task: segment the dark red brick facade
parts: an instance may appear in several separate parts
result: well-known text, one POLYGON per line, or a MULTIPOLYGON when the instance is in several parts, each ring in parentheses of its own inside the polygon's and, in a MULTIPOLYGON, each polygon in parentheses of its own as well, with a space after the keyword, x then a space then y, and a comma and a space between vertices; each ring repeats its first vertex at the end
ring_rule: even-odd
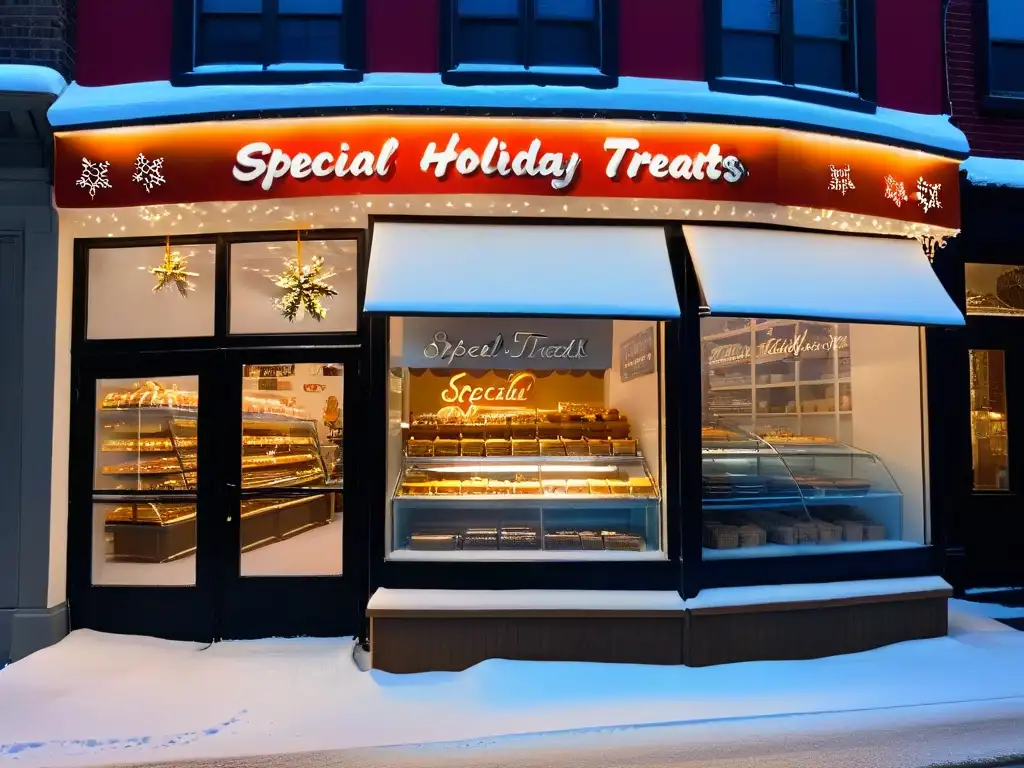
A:
POLYGON ((72 77, 74 70, 74 48, 76 33, 76 0, 1 0, 0 5, 0 64, 23 64, 47 66, 57 70, 68 80, 72 77))
POLYGON ((1024 117, 1003 116, 986 111, 982 106, 982 90, 978 78, 977 63, 986 53, 980 47, 981 37, 976 34, 974 0, 948 0, 946 24, 946 39, 949 99, 953 121, 967 136, 973 155, 1024 159, 1024 117))

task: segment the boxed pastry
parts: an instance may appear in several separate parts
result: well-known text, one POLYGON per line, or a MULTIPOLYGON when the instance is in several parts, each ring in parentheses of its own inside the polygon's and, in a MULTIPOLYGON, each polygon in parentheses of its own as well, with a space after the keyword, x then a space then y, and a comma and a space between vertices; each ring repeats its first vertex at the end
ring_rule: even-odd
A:
POLYGON ((588 480, 580 478, 571 478, 566 481, 567 493, 572 494, 590 494, 590 486, 588 480))
POLYGON ((876 523, 865 523, 863 531, 864 532, 863 539, 865 541, 880 541, 886 539, 886 529, 884 525, 876 523))
POLYGON ((704 522, 704 546, 715 549, 730 549, 739 547, 739 527, 725 524, 716 521, 704 522))
POLYGON ((610 442, 612 455, 619 456, 635 456, 637 453, 637 442, 633 439, 612 439, 610 442))
POLYGON ((541 491, 541 485, 539 481, 529 480, 525 480, 521 481, 513 482, 513 493, 517 494, 532 495, 539 494, 541 491))
POLYGON ((842 540, 843 532, 842 526, 819 520, 814 521, 818 528, 818 541, 822 544, 826 544, 837 543, 842 540))
POLYGON ((434 442, 434 457, 457 457, 459 454, 460 443, 458 439, 449 439, 437 438, 434 442))
POLYGON ((496 479, 488 479, 487 493, 495 495, 512 495, 514 486, 513 481, 496 479))
POLYGON ((405 495, 430 495, 432 483, 428 482, 403 482, 401 488, 401 493, 405 495))
POLYGON ((610 440, 594 439, 588 439, 586 441, 589 455, 596 456, 611 456, 611 444, 610 440))
POLYGON ((772 524, 768 530, 768 540, 775 544, 786 545, 795 545, 797 542, 797 534, 795 526, 786 524, 772 524))
POLYGON ((581 531, 579 534, 582 549, 590 551, 603 550, 604 546, 603 537, 599 532, 589 531, 581 531))
POLYGON ((545 494, 567 494, 567 481, 563 479, 544 479, 541 481, 543 490, 545 494))
POLYGON ((625 480, 614 478, 607 481, 611 495, 628 495, 630 491, 629 483, 625 480))
POLYGON ((738 535, 739 545, 742 548, 764 546, 767 541, 767 535, 765 529, 752 523, 748 523, 739 527, 738 535))
POLYGON ((610 489, 608 481, 601 479, 588 479, 588 483, 591 494, 606 495, 610 494, 610 489))
POLYGON ((564 444, 559 439, 540 439, 539 444, 540 456, 566 456, 566 451, 564 444))
POLYGON ((479 477, 472 477, 461 482, 461 489, 463 494, 474 495, 487 493, 489 484, 487 478, 479 477))
POLYGON ((493 550, 498 548, 498 532, 496 528, 472 528, 467 530, 463 538, 463 550, 493 550))
POLYGON ((851 520, 841 520, 836 521, 842 529, 843 541, 859 542, 864 540, 864 524, 860 522, 851 520))
POLYGON ((539 538, 536 531, 527 527, 503 527, 501 530, 498 545, 499 549, 539 549, 539 538))
POLYGON ((580 535, 574 531, 558 531, 554 533, 545 534, 544 539, 544 548, 547 550, 582 550, 582 545, 580 535))
POLYGON ((604 549, 611 551, 644 551, 644 540, 639 536, 631 534, 621 533, 610 531, 603 531, 602 534, 604 549))
POLYGON ((567 439, 563 436, 562 440, 565 450, 567 456, 587 456, 589 453, 586 442, 582 439, 567 439))
POLYGON ((646 476, 644 477, 630 478, 627 480, 631 494, 635 496, 649 497, 655 495, 655 490, 652 481, 646 476))
POLYGON ((461 494, 461 482, 457 480, 441 480, 433 483, 433 491, 435 495, 457 495, 461 494))
POLYGON ((796 522, 793 527, 795 531, 797 544, 815 544, 819 542, 819 528, 814 522, 796 522))
POLYGON ((411 535, 409 548, 412 550, 423 551, 449 551, 458 549, 461 542, 461 537, 456 534, 431 534, 420 533, 411 535))

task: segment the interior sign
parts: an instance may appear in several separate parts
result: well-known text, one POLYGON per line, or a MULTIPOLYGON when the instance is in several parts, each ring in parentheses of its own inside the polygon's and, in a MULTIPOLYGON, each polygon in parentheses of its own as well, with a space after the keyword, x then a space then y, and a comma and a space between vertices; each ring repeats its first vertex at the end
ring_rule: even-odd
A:
POLYGON ((565 343, 552 343, 546 334, 521 331, 513 333, 511 344, 507 344, 503 335, 499 332, 492 341, 482 344, 467 344, 464 339, 450 340, 446 331, 439 331, 434 334, 432 341, 424 347, 423 356, 430 360, 438 360, 449 366, 465 357, 472 359, 489 360, 503 356, 518 362, 528 362, 538 358, 548 360, 584 360, 587 356, 586 348, 588 339, 579 338, 572 339, 565 343))

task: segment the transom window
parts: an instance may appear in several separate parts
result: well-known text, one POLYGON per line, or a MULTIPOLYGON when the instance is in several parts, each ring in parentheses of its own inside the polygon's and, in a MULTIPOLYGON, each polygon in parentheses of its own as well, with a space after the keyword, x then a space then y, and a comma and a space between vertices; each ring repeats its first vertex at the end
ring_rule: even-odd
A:
POLYGON ((250 65, 254 68, 275 69, 301 68, 311 65, 345 65, 347 56, 346 33, 346 7, 352 0, 196 0, 195 66, 205 67, 224 65, 250 65))
POLYGON ((724 77, 816 87, 854 93, 858 90, 856 71, 854 0, 721 0, 721 55, 720 74, 724 77))
POLYGON ((989 60, 989 93, 995 96, 1024 97, 1024 7, 1019 0, 988 0, 989 60))
POLYGON ((581 67, 597 69, 602 66, 601 20, 601 0, 451 0, 454 4, 452 54, 454 67, 478 65, 491 66, 510 65, 523 68, 554 67, 581 67))

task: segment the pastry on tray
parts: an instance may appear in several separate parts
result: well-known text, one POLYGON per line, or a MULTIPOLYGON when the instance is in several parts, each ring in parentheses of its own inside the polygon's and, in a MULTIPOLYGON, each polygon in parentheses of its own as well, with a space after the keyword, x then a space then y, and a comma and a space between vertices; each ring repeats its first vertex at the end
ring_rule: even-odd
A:
POLYGON ((607 495, 611 493, 608 481, 601 479, 587 479, 591 494, 602 495, 607 495))
POLYGON ((428 482, 403 482, 401 489, 402 494, 407 495, 428 495, 431 491, 432 483, 428 482))
POLYGON ((884 525, 873 523, 865 523, 863 531, 863 541, 878 541, 885 540, 886 536, 886 529, 884 525))
POLYGON ((625 480, 614 478, 607 481, 610 492, 613 495, 628 495, 630 491, 629 483, 625 480))
POLYGON ((586 441, 582 439, 568 439, 563 437, 562 442, 564 446, 566 455, 571 456, 585 456, 589 455, 586 441))
POLYGON ((513 493, 523 495, 533 495, 541 493, 541 485, 539 481, 527 480, 514 482, 514 488, 513 493))
POLYGON ((594 456, 607 456, 611 455, 611 441, 602 439, 587 439, 588 454, 594 456))
POLYGON ((441 480, 433 482, 433 491, 435 495, 457 495, 461 494, 461 482, 457 480, 441 480))
POLYGON ((488 478, 478 477, 472 477, 461 482, 461 490, 463 494, 472 495, 487 493, 489 486, 488 478))
POLYGON ((647 497, 655 495, 653 483, 649 478, 646 477, 628 478, 628 483, 630 491, 634 496, 642 496, 647 497))
POLYGON ((471 528, 466 531, 463 540, 463 550, 495 550, 498 546, 498 532, 496 528, 471 528))
POLYGON ((512 439, 512 456, 539 456, 539 441, 535 439, 512 439))
POLYGON ((602 535, 598 532, 592 531, 580 531, 578 535, 580 539, 582 549, 590 551, 604 549, 604 544, 602 535))
POLYGON ((484 456, 485 448, 485 440, 473 438, 462 438, 460 447, 462 456, 480 457, 484 456))
POLYGON ((460 441, 457 439, 438 438, 433 441, 434 447, 434 457, 457 457, 459 454, 460 441))
POLYGON ((739 537, 739 546, 742 548, 762 546, 766 544, 767 538, 766 531, 761 527, 751 523, 747 523, 739 527, 738 535, 739 537))
POLYGON ((509 495, 513 493, 513 482, 509 480, 489 479, 487 487, 487 493, 495 495, 509 495))
POLYGON ((512 445, 510 441, 502 438, 489 438, 484 441, 485 445, 485 452, 487 456, 507 457, 512 455, 512 445))
POLYGON ((611 454, 617 456, 632 456, 637 454, 637 443, 635 439, 611 439, 611 454))
POLYGON ((537 532, 533 529, 526 527, 503 527, 500 533, 499 542, 499 549, 538 549, 540 542, 537 532))
POLYGON ((572 494, 590 494, 590 487, 589 483, 586 479, 576 478, 571 478, 566 481, 567 493, 572 494))
POLYGON ((610 551, 644 551, 644 540, 640 537, 632 534, 628 534, 609 531, 603 531, 602 536, 604 548, 610 551))
POLYGON ((539 452, 541 456, 566 456, 566 451, 564 444, 559 439, 539 439, 539 452))
POLYGON ((544 479, 541 481, 543 492, 546 494, 567 494, 567 481, 563 479, 544 479))

